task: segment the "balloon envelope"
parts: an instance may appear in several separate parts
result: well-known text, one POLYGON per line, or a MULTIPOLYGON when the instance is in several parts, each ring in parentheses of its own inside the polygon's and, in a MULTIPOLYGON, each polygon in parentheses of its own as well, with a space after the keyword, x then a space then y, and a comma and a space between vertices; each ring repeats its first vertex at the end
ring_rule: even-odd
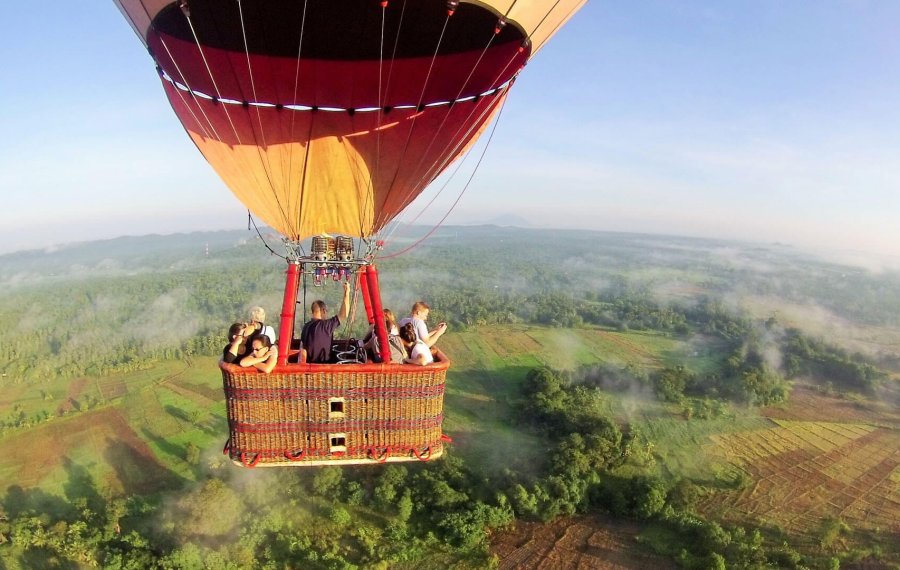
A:
POLYGON ((325 233, 370 237, 408 205, 425 187, 472 144, 498 110, 515 75, 544 42, 583 4, 584 0, 489 0, 449 6, 445 0, 229 0, 191 0, 173 3, 161 0, 116 0, 156 61, 170 103, 193 141, 232 192, 257 216, 292 240, 325 233))

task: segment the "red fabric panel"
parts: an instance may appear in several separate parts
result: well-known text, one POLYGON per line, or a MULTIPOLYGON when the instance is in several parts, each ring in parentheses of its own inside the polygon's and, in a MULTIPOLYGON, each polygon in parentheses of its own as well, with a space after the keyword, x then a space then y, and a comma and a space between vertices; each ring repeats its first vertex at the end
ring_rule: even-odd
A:
POLYGON ((528 59, 528 49, 520 51, 518 42, 492 46, 483 56, 481 50, 437 57, 432 67, 432 57, 416 58, 392 61, 386 59, 380 69, 378 60, 353 61, 301 60, 298 67, 297 59, 257 55, 248 56, 242 52, 230 52, 205 47, 201 52, 195 44, 167 36, 153 35, 149 38, 150 46, 160 65, 167 74, 196 91, 229 99, 278 104, 346 108, 409 105, 452 100, 482 93, 503 84, 513 76, 528 59), (379 70, 384 91, 383 104, 379 105, 379 70))

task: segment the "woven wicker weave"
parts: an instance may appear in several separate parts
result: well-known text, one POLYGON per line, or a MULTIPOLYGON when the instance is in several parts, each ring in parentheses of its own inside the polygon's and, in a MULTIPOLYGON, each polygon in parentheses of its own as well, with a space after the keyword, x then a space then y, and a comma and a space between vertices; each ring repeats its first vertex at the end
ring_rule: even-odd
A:
POLYGON ((444 448, 441 428, 445 379, 450 363, 438 350, 435 363, 427 366, 396 364, 352 364, 336 365, 292 364, 278 367, 270 374, 221 362, 230 438, 225 450, 233 461, 248 466, 294 466, 348 464, 426 460, 440 456, 444 448))

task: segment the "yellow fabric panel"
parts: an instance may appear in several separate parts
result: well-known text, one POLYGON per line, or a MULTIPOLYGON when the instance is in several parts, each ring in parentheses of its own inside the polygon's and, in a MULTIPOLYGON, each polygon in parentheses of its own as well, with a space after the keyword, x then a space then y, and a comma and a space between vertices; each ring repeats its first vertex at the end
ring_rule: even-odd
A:
POLYGON ((560 28, 579 9, 585 4, 587 0, 467 0, 471 3, 486 6, 498 14, 503 15, 510 21, 517 23, 532 40, 532 55, 538 51, 560 28))
POLYGON ((373 201, 369 196, 369 174, 364 163, 349 144, 337 137, 326 137, 311 141, 307 160, 307 147, 301 143, 289 143, 258 147, 250 145, 229 145, 190 131, 192 139, 217 173, 237 198, 264 222, 291 239, 300 239, 322 233, 364 236, 373 234, 373 201), (314 168, 306 168, 307 162, 314 164, 314 168))

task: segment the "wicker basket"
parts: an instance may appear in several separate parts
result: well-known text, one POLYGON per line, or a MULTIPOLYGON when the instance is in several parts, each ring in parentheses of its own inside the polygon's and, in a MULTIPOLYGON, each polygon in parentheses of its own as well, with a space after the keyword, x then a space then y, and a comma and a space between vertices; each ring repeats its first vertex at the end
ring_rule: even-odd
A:
POLYGON ((355 464, 426 460, 442 455, 444 439, 441 430, 445 381, 450 362, 437 350, 434 364, 426 366, 398 364, 346 364, 340 365, 290 364, 278 367, 270 374, 221 362, 230 438, 225 450, 234 462, 247 466, 301 466, 355 464))

